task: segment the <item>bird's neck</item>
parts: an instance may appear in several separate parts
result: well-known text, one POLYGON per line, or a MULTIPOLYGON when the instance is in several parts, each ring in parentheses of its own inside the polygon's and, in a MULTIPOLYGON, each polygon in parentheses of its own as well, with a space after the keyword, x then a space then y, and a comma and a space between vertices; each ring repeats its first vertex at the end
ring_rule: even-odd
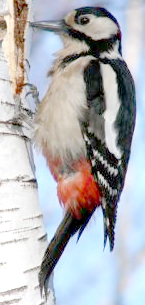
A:
POLYGON ((60 69, 65 68, 68 64, 77 59, 81 57, 85 57, 86 56, 91 55, 92 59, 94 57, 98 59, 108 58, 109 59, 122 59, 120 48, 119 40, 113 41, 113 39, 103 40, 98 41, 93 43, 92 44, 90 48, 88 46, 85 42, 75 41, 67 39, 65 42, 64 48, 58 52, 56 54, 56 59, 52 69, 49 73, 50 76, 60 69))
POLYGON ((103 49, 101 53, 100 51, 100 56, 98 56, 102 59, 106 57, 106 58, 111 59, 122 59, 121 49, 119 41, 117 41, 113 44, 115 45, 112 45, 112 48, 107 49, 109 50, 104 50, 103 52, 103 49))

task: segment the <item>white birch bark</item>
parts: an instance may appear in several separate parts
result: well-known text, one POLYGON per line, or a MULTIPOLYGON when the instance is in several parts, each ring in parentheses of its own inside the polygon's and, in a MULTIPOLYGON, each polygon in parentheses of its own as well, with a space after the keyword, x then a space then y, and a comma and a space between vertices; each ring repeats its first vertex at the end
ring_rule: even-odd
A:
MULTIPOLYGON (((38 282, 38 274, 42 258, 47 245, 46 234, 43 225, 42 215, 39 208, 37 193, 37 184, 35 180, 33 169, 32 157, 30 148, 29 129, 27 124, 21 120, 14 120, 16 113, 16 107, 15 102, 21 100, 21 111, 27 114, 28 105, 26 104, 23 84, 27 81, 26 75, 28 54, 24 45, 24 42, 28 43, 28 35, 26 38, 26 30, 28 31, 27 21, 30 14, 28 7, 28 3, 24 0, 1 0, 0 7, 0 38, 0 305, 12 304, 27 305, 47 304, 41 299, 38 282)), ((50 289, 47 302, 51 305, 54 304, 54 295, 50 289)))

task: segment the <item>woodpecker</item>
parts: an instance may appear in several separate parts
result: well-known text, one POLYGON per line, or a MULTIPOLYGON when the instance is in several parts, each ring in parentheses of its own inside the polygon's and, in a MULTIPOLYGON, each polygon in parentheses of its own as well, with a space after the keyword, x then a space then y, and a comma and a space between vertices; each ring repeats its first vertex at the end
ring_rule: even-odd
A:
POLYGON ((46 284, 51 273, 71 236, 78 232, 78 239, 98 206, 102 208, 104 223, 104 247, 108 237, 111 252, 114 246, 114 229, 116 220, 117 206, 124 184, 130 153, 136 113, 135 90, 133 78, 122 56, 120 27, 115 17, 103 7, 83 7, 70 11, 62 21, 40 21, 31 23, 31 26, 54 32, 60 36, 63 42, 63 49, 57 53, 53 66, 49 74, 51 78, 51 83, 37 111, 35 121, 35 143, 45 157, 51 172, 57 183, 57 190, 59 201, 64 205, 65 215, 46 251, 42 262, 39 277, 41 293, 43 288, 46 293, 46 284))

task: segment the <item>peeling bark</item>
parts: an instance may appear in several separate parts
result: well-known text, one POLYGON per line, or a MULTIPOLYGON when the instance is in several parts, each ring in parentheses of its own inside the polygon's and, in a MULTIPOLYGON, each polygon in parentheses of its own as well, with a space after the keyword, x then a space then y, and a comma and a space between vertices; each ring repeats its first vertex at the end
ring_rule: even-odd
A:
POLYGON ((24 83, 24 54, 25 34, 25 30, 28 14, 28 5, 25 0, 14 0, 14 35, 15 51, 17 55, 17 66, 18 68, 16 72, 16 94, 20 94, 22 90, 24 83))

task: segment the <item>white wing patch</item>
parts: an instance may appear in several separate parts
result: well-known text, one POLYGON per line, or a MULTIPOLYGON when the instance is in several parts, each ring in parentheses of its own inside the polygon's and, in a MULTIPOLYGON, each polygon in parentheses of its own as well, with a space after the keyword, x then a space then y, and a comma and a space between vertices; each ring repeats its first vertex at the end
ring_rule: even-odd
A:
POLYGON ((122 154, 118 146, 117 145, 117 135, 118 137, 117 131, 114 126, 114 123, 116 119, 120 106, 120 102, 118 94, 118 86, 115 73, 111 66, 108 64, 104 64, 102 63, 100 64, 101 68, 102 76, 104 91, 105 97, 106 109, 103 115, 105 120, 105 139, 106 145, 110 152, 118 159, 120 159, 122 154))

